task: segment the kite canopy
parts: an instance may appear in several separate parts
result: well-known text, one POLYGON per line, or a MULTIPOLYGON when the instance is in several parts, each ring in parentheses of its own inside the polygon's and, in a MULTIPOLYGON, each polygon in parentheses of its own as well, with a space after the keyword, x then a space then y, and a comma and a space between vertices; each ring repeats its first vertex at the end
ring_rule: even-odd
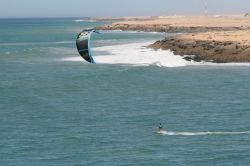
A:
POLYGON ((87 62, 91 63, 95 63, 92 57, 90 48, 90 44, 91 34, 94 32, 99 33, 92 29, 90 30, 86 29, 88 30, 83 30, 77 37, 76 44, 78 51, 82 58, 86 60, 87 62))

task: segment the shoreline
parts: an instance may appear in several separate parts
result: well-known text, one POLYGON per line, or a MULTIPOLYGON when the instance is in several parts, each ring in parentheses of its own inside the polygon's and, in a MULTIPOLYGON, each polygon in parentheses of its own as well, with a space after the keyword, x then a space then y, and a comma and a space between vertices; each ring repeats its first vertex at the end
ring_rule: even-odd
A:
POLYGON ((213 32, 201 33, 183 34, 172 37, 167 38, 150 45, 149 47, 155 49, 171 50, 175 55, 179 55, 183 56, 186 60, 190 61, 192 60, 198 62, 204 61, 207 62, 223 63, 238 62, 236 63, 245 62, 250 62, 250 42, 243 38, 249 37, 250 31, 230 31, 226 32, 225 31, 221 32, 213 32), (235 40, 230 40, 231 36, 233 36, 235 40), (241 36, 238 40, 237 36, 241 36))
POLYGON ((96 27, 96 29, 103 30, 111 30, 134 31, 156 32, 183 33, 180 35, 172 36, 154 43, 148 46, 156 50, 160 49, 172 51, 175 55, 180 55, 189 61, 193 60, 198 62, 203 61, 207 62, 224 63, 237 62, 235 63, 246 62, 250 62, 250 17, 240 16, 196 16, 182 17, 172 16, 170 17, 156 18, 149 20, 125 21, 112 23, 112 24, 96 27))

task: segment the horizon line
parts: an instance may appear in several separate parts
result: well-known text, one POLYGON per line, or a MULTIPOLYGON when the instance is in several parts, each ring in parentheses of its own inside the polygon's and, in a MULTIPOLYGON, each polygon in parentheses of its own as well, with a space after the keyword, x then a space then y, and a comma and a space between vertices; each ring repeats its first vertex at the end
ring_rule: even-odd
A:
MULTIPOLYGON (((45 19, 62 18, 96 18, 100 19, 109 18, 121 18, 130 17, 134 18, 145 17, 153 17, 170 16, 205 16, 204 14, 170 14, 166 15, 150 15, 152 16, 146 15, 130 16, 126 15, 120 16, 88 16, 40 16, 30 17, 26 16, 16 17, 1 17, 0 15, 0 19, 45 19)), ((222 16, 239 15, 243 15, 243 16, 248 13, 235 13, 227 14, 229 13, 226 13, 222 14, 211 14, 205 15, 208 16, 218 16, 218 15, 222 16)))

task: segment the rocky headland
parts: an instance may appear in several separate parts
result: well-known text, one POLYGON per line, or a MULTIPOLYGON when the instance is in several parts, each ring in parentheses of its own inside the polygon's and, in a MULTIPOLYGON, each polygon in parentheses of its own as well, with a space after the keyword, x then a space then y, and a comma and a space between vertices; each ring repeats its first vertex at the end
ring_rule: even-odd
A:
POLYGON ((250 47, 249 45, 245 45, 239 42, 231 41, 226 41, 204 40, 194 40, 190 39, 188 40, 184 38, 180 37, 176 37, 178 38, 167 38, 163 40, 155 42, 155 43, 149 46, 150 47, 154 49, 164 49, 171 50, 175 55, 179 55, 183 56, 187 60, 193 60, 198 62, 203 61, 207 61, 219 63, 236 62, 250 62, 250 47))
POLYGON ((97 27, 97 29, 106 30, 116 30, 157 32, 182 33, 159 41, 158 41, 148 47, 155 49, 167 49, 173 51, 174 54, 183 56, 186 60, 203 61, 207 61, 219 63, 236 62, 250 62, 250 21, 249 17, 243 16, 215 16, 193 17, 173 17, 161 17, 148 20, 127 21, 117 22, 108 25, 97 27))

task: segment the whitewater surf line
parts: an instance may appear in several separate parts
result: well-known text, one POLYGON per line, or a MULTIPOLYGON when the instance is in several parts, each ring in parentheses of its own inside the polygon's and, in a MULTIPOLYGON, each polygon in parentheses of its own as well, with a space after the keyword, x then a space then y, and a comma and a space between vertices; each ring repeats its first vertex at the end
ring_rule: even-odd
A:
MULTIPOLYGON (((94 60, 96 64, 109 64, 114 65, 114 64, 138 66, 150 66, 152 65, 162 67, 173 67, 196 66, 216 66, 220 67, 235 66, 250 66, 250 63, 222 63, 202 62, 186 61, 183 57, 178 55, 174 55, 172 51, 166 50, 158 50, 156 51, 146 46, 150 45, 155 41, 143 41, 139 42, 124 44, 95 47, 91 49, 94 55, 94 60)), ((61 59, 62 61, 83 62, 82 58, 78 56, 74 56, 72 57, 66 57, 61 59)), ((107 41, 99 41, 99 43, 107 41)))
POLYGON ((250 134, 250 131, 246 131, 232 132, 181 132, 163 131, 165 132, 161 132, 160 135, 175 136, 197 136, 212 135, 235 135, 250 134))

